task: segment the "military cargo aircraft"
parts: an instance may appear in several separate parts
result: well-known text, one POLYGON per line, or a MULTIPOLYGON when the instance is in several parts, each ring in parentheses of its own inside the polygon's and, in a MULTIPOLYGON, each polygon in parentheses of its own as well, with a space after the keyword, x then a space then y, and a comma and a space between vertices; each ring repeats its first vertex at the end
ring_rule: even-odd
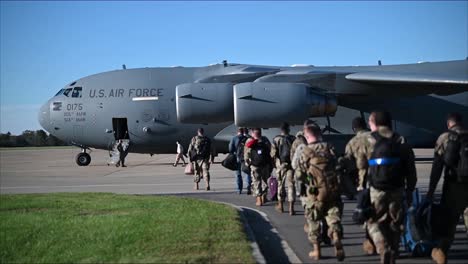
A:
MULTIPOLYGON (((418 147, 433 147, 437 135, 445 129, 444 121, 447 113, 457 111, 468 121, 468 60, 434 62, 400 65, 354 66, 344 67, 316 67, 311 65, 275 66, 264 66, 228 63, 227 61, 205 67, 163 67, 114 70, 85 77, 69 83, 40 108, 39 123, 51 134, 82 149, 75 160, 79 166, 87 166, 92 159, 87 151, 91 148, 110 149, 117 139, 129 139, 131 143, 129 151, 137 153, 175 153, 177 139, 186 146, 198 127, 204 127, 207 135, 215 139, 218 152, 227 152, 227 143, 236 131, 236 126, 274 128, 286 121, 293 125, 300 125, 307 118, 316 118, 321 125, 328 139, 342 145, 353 135, 350 126, 352 118, 360 115, 366 117, 370 111, 377 109, 389 110, 395 120, 394 125, 398 132, 407 137, 409 142, 418 147)), ((271 137, 279 132, 274 129, 266 129, 266 134, 271 137)))

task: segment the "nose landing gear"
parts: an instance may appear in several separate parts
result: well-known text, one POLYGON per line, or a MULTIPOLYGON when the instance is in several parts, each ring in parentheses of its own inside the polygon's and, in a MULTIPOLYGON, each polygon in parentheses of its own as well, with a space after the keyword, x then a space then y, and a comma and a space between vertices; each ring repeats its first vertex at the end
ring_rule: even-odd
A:
POLYGON ((91 149, 89 147, 73 142, 71 142, 71 145, 81 148, 81 152, 76 156, 75 160, 78 166, 87 166, 89 165, 91 161, 91 157, 87 152, 88 149, 91 153, 91 149))
POLYGON ((91 156, 88 153, 87 154, 85 149, 82 150, 84 151, 80 153, 76 156, 75 160, 77 164, 77 165, 82 166, 88 166, 90 164, 91 160, 91 156))

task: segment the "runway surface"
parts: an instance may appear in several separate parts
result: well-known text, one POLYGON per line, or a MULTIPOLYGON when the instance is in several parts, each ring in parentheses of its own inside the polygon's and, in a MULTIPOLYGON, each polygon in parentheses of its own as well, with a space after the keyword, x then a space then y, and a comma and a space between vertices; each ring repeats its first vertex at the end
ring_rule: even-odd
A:
MULTIPOLYGON (((235 180, 232 172, 223 168, 219 163, 223 156, 217 158, 218 163, 211 166, 211 191, 194 191, 192 177, 184 175, 182 166, 172 167, 175 155, 155 155, 129 154, 127 161, 128 168, 117 168, 113 166, 107 166, 108 152, 99 150, 91 152, 92 160, 91 165, 87 167, 80 167, 76 165, 74 159, 79 150, 75 148, 69 149, 23 150, 0 150, 0 193, 38 193, 61 192, 112 192, 116 193, 164 195, 171 194, 225 202, 241 206, 254 208, 267 214, 270 223, 264 222, 255 211, 248 211, 247 215, 250 223, 254 228, 262 223, 263 228, 257 228, 257 234, 261 250, 268 262, 276 261, 281 263, 287 260, 281 250, 281 237, 286 241, 302 262, 311 262, 306 255, 311 249, 303 229, 304 220, 303 211, 298 203, 296 207, 298 215, 290 217, 287 213, 281 214, 274 211, 274 203, 269 203, 261 208, 255 208, 254 198, 246 195, 238 195, 235 191, 235 180), (275 227, 280 234, 274 234, 269 227, 275 227)), ((344 243, 347 257, 344 263, 373 263, 378 262, 378 256, 364 256, 361 247, 364 236, 364 232, 361 227, 352 223, 351 218, 352 211, 355 207, 355 201, 344 200, 345 204, 343 221, 344 227, 344 243)), ((468 263, 468 238, 460 221, 457 231, 456 239, 449 255, 449 263, 468 263)), ((418 175, 418 186, 422 195, 427 191, 431 162, 424 161, 417 163, 418 175)), ((429 258, 409 258, 408 254, 401 254, 401 258, 396 263, 430 263, 429 258)), ((335 263, 336 259, 332 257, 332 247, 327 247, 322 251, 325 258, 321 263, 335 263)), ((417 150, 416 155, 420 157, 427 157, 432 155, 432 150, 417 150)), ((203 181, 200 186, 204 189, 203 181)))

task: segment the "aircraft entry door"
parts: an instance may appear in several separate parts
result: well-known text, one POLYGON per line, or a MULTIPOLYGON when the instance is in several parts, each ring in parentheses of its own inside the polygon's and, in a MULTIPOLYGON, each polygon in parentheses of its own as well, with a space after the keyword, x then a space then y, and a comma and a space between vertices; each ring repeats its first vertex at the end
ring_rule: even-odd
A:
POLYGON ((113 118, 112 121, 114 134, 115 140, 124 139, 129 139, 128 127, 127 122, 127 118, 113 118))

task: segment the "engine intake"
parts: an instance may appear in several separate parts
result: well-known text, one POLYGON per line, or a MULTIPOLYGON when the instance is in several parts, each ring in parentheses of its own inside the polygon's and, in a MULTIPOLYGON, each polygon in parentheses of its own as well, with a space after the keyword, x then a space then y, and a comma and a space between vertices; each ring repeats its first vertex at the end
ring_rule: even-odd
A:
POLYGON ((219 123, 233 120, 233 90, 232 92, 233 85, 229 83, 187 83, 176 86, 176 104, 177 118, 179 122, 184 123, 200 124, 201 123, 219 123))
POLYGON ((267 83, 256 82, 252 83, 242 83, 234 86, 234 118, 236 126, 257 127, 276 127, 285 121, 292 125, 297 125, 302 124, 305 119, 311 117, 333 116, 336 112, 337 108, 336 98, 327 96, 319 93, 306 84, 294 83, 267 83))

